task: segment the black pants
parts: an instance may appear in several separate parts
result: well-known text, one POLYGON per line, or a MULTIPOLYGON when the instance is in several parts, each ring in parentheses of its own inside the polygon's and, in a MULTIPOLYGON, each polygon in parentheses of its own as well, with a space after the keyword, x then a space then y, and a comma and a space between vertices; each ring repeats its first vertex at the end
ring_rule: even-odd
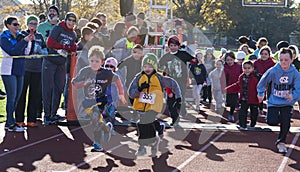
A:
POLYGON ((291 106, 284 106, 282 107, 268 107, 267 112, 267 116, 266 120, 267 124, 274 126, 278 126, 276 125, 280 124, 280 130, 279 134, 278 139, 276 142, 277 145, 280 142, 286 143, 286 138, 290 128, 290 122, 293 112, 293 107, 291 106))
POLYGON ((211 85, 207 86, 208 85, 204 85, 202 89, 203 89, 203 97, 202 95, 203 101, 206 101, 207 98, 210 104, 212 100, 212 96, 211 85))
POLYGON ((256 125, 258 113, 258 105, 256 104, 248 104, 247 101, 241 101, 240 104, 241 104, 241 108, 239 112, 239 125, 244 128, 246 128, 247 120, 247 115, 249 106, 250 108, 251 115, 250 117, 251 121, 250 126, 253 127, 256 125))
POLYGON ((172 119, 172 123, 173 125, 176 121, 177 123, 177 121, 179 117, 179 113, 177 108, 175 106, 174 108, 175 101, 175 97, 174 94, 172 98, 169 98, 168 96, 167 101, 167 105, 172 119))
POLYGON ((237 104, 238 97, 238 93, 233 93, 231 94, 226 94, 226 104, 228 104, 230 108, 230 115, 233 115, 235 109, 237 104))
POLYGON ((24 77, 24 83, 22 91, 21 96, 17 104, 16 111, 15 110, 16 120, 18 122, 24 122, 24 118, 25 118, 24 114, 26 101, 26 97, 28 88, 29 88, 27 108, 27 122, 36 122, 36 118, 37 112, 40 107, 42 94, 42 93, 41 72, 30 72, 26 71, 24 77))
POLYGON ((138 131, 139 135, 138 139, 138 143, 142 146, 148 145, 155 142, 156 135, 156 131, 158 131, 161 129, 160 122, 157 120, 156 119, 157 112, 153 111, 147 111, 149 112, 141 113, 140 114, 140 120, 137 124, 138 131))

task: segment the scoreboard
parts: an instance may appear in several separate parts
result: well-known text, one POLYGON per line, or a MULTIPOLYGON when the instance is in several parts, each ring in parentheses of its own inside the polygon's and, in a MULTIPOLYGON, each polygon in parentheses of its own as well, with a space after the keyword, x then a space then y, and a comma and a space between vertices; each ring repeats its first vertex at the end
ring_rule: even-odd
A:
POLYGON ((243 6, 256 7, 287 7, 287 0, 242 0, 242 4, 243 6))

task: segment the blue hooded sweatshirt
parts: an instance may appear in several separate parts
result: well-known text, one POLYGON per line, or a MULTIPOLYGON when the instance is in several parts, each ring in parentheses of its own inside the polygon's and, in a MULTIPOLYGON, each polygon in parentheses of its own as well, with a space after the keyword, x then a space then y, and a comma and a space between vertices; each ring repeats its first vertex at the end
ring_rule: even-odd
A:
POLYGON ((268 97, 268 107, 276 106, 277 107, 289 106, 293 106, 296 101, 300 99, 300 74, 292 64, 289 69, 285 70, 282 69, 279 63, 277 63, 277 64, 265 72, 258 84, 257 87, 258 96, 263 97, 266 90, 266 88, 268 85, 270 90, 270 94, 268 97), (293 101, 288 101, 284 98, 289 94, 292 94, 293 97, 293 101))

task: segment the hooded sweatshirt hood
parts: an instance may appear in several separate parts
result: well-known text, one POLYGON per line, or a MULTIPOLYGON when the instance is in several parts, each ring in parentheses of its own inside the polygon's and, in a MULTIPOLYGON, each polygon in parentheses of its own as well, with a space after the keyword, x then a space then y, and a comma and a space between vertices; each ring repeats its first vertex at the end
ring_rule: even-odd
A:
POLYGON ((72 29, 68 28, 65 21, 61 21, 61 23, 60 21, 58 25, 62 27, 69 32, 71 33, 75 32, 74 31, 73 27, 72 29))

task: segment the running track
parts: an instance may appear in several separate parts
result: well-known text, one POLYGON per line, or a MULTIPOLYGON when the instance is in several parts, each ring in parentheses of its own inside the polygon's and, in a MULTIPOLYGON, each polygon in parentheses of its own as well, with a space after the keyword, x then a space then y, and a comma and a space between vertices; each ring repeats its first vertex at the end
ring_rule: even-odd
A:
MULTIPOLYGON (((136 140, 136 131, 131 127, 117 127, 116 130, 118 134, 112 137, 111 141, 105 145, 105 153, 90 152, 92 140, 87 136, 91 128, 87 125, 82 127, 50 126, 43 126, 41 125, 37 128, 28 128, 25 133, 16 133, 4 131, 4 124, 0 125, 0 171, 112 171, 164 171, 193 171, 197 172, 202 171, 261 171, 265 172, 284 171, 300 171, 300 141, 299 137, 300 133, 290 133, 288 136, 289 149, 287 154, 279 154, 274 144, 278 133, 274 132, 232 131, 217 131, 175 128, 167 129, 164 138, 160 144, 159 152, 157 157, 150 157, 146 156, 136 158, 134 154, 137 147, 136 140)), ((220 115, 212 112, 206 106, 202 106, 202 114, 193 114, 182 119, 182 121, 187 122, 191 120, 195 122, 208 122, 220 115)), ((300 127, 300 115, 295 111, 292 122, 292 126, 300 127)), ((258 125, 265 125, 261 116, 258 125)), ((220 123, 228 123, 224 118, 220 118, 220 123)), ((188 106, 189 112, 193 112, 192 107, 188 106)))

